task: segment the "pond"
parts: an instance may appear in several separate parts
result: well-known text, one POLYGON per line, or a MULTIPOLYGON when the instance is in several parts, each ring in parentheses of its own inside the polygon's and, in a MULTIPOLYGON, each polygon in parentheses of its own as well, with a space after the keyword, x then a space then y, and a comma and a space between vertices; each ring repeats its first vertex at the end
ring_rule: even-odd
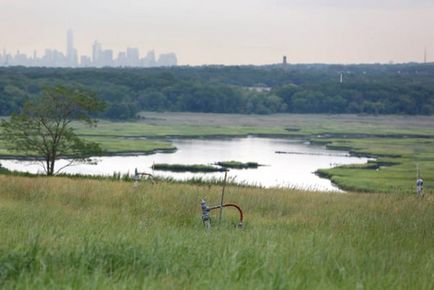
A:
MULTIPOLYGON (((263 165, 256 169, 231 169, 228 174, 229 178, 235 182, 266 187, 288 187, 302 189, 324 191, 338 191, 340 190, 327 179, 321 178, 313 173, 320 168, 329 168, 346 164, 360 164, 368 162, 368 158, 353 157, 344 151, 327 150, 325 146, 311 144, 302 140, 271 138, 245 137, 247 138, 210 139, 173 139, 172 141, 178 150, 173 153, 159 153, 151 155, 123 156, 115 156, 94 158, 98 161, 97 165, 84 164, 66 168, 61 172, 74 174, 111 175, 116 172, 133 174, 136 167, 139 172, 144 172, 163 177, 171 177, 178 180, 183 180, 198 177, 206 179, 223 178, 225 173, 178 173, 152 170, 152 165, 156 163, 181 164, 212 164, 222 161, 256 162, 263 165)), ((1 164, 7 169, 34 173, 41 172, 40 163, 14 160, 0 160, 1 164)), ((66 161, 61 159, 56 166, 61 167, 66 161)))

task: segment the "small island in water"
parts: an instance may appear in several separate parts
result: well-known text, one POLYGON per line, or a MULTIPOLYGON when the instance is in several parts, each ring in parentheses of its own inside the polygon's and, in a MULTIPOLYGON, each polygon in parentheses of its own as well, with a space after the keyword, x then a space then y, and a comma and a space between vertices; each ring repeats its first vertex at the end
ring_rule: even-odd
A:
POLYGON ((152 167, 153 170, 161 171, 182 172, 199 172, 203 173, 216 172, 222 172, 227 171, 227 169, 210 165, 194 164, 190 165, 178 164, 170 164, 162 163, 160 164, 154 164, 152 167))
POLYGON ((167 163, 154 164, 152 167, 153 170, 177 172, 199 172, 203 173, 220 172, 224 172, 230 169, 253 169, 257 168, 262 165, 255 162, 247 162, 245 163, 237 161, 221 161, 223 162, 218 162, 213 165, 195 164, 187 165, 189 164, 165 164, 167 163))
POLYGON ((224 161, 222 162, 217 162, 216 165, 218 165, 224 168, 235 169, 253 169, 263 166, 255 162, 247 162, 245 163, 237 161, 224 161))

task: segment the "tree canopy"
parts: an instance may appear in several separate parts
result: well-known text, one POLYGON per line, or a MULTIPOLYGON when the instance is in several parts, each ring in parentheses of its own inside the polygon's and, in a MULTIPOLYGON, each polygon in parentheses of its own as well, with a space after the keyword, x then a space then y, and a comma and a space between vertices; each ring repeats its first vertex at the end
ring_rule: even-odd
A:
POLYGON ((80 87, 96 92, 100 98, 107 102, 107 109, 93 116, 111 119, 125 119, 132 118, 140 111, 175 111, 256 114, 283 113, 326 113, 430 115, 434 113, 434 64, 410 64, 391 65, 320 65, 222 66, 183 67, 139 69, 127 68, 95 68, 77 69, 55 68, 26 68, 20 67, 0 68, 0 115, 9 115, 20 110, 25 102, 42 95, 43 87, 57 85, 80 87), (343 82, 339 82, 341 74, 343 82))
POLYGON ((23 108, 19 114, 13 114, 9 120, 2 120, 0 126, 2 136, 9 150, 29 156, 33 156, 39 160, 44 170, 47 175, 52 175, 58 172, 67 166, 73 165, 75 163, 90 162, 89 157, 99 155, 102 153, 100 146, 96 143, 83 140, 77 136, 71 126, 71 122, 75 120, 83 122, 92 126, 96 124, 89 114, 103 110, 104 106, 103 102, 97 99, 95 94, 84 90, 69 87, 57 86, 58 87, 48 88, 44 90, 42 95, 38 97, 25 102, 23 108), (55 171, 55 162, 60 158, 68 159, 68 163, 55 171))

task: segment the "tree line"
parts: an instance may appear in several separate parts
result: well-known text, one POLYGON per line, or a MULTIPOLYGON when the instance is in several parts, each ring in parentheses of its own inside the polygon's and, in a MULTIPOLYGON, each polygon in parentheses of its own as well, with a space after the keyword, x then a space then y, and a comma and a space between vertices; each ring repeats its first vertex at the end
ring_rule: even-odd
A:
POLYGON ((25 102, 40 96, 47 87, 62 86, 74 87, 92 91, 107 104, 106 109, 96 116, 111 119, 125 119, 134 118, 139 111, 167 111, 259 114, 282 113, 345 113, 430 115, 434 113, 434 64, 366 65, 306 65, 232 66, 213 66, 136 69, 104 68, 100 69, 32 68, 16 67, 0 68, 0 115, 8 115, 20 112, 25 102))

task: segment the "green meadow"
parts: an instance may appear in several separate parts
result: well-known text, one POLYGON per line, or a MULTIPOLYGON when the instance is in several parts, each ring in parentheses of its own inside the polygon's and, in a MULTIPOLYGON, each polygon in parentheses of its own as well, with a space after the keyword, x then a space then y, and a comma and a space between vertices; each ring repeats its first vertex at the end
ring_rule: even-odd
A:
MULTIPOLYGON (((326 170, 319 169, 319 174, 330 179, 341 188, 350 191, 369 192, 414 193, 417 167, 426 184, 426 192, 433 193, 434 187, 434 116, 370 116, 348 115, 307 115, 287 114, 265 115, 210 114, 200 113, 165 113, 143 112, 138 120, 127 122, 116 122, 100 120, 97 127, 88 127, 81 124, 75 124, 76 131, 83 137, 100 143, 107 155, 120 154, 150 154, 156 151, 170 151, 176 150, 169 137, 186 138, 198 138, 235 137, 251 135, 285 138, 300 138, 324 144, 331 149, 343 149, 360 156, 370 156, 377 160, 364 166, 347 166, 326 170)), ((0 155, 9 157, 17 153, 6 151, 0 140, 0 155)))
MULTIPOLYGON (((434 117, 299 115, 252 116, 176 113, 144 113, 141 120, 130 122, 116 122, 100 121, 97 128, 75 125, 81 136, 100 143, 108 154, 151 153, 157 150, 175 150, 168 137, 217 137, 254 135, 287 138, 301 138, 325 145, 332 149, 345 149, 356 155, 369 156, 375 159, 365 165, 339 167, 318 172, 349 192, 343 194, 300 191, 289 189, 265 189, 231 184, 226 187, 225 202, 239 204, 245 213, 244 228, 237 229, 238 215, 231 209, 224 209, 222 224, 217 223, 217 211, 211 212, 213 226, 209 232, 202 225, 200 202, 204 197, 210 206, 218 204, 222 187, 217 183, 181 183, 165 180, 133 182, 99 178, 17 176, 13 174, 0 174, 0 289, 333 289, 434 289, 434 121, 434 117), (417 165, 425 181, 425 197, 419 198, 414 195, 417 165)), ((11 156, 5 149, 0 140, 0 154, 11 156)))
POLYGON ((216 213, 212 212, 213 227, 207 232, 201 222, 200 200, 205 197, 211 206, 218 203, 221 187, 212 185, 197 185, 163 182, 154 184, 143 180, 137 187, 131 182, 53 177, 21 177, 0 175, 0 289, 383 289, 434 289, 434 200, 432 195, 421 198, 404 194, 330 194, 279 189, 267 189, 227 186, 225 201, 239 204, 245 212, 245 225, 242 230, 234 227, 238 220, 235 212, 225 208, 222 224, 216 224, 216 213))
POLYGON ((328 177, 342 188, 350 191, 402 193, 415 193, 415 182, 418 172, 424 180, 425 192, 434 193, 434 139, 428 138, 360 138, 356 139, 339 139, 327 140, 329 148, 342 148, 350 150, 353 154, 369 156, 373 156, 377 159, 365 165, 351 166, 343 166, 325 170, 320 170, 321 175, 328 177))

